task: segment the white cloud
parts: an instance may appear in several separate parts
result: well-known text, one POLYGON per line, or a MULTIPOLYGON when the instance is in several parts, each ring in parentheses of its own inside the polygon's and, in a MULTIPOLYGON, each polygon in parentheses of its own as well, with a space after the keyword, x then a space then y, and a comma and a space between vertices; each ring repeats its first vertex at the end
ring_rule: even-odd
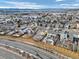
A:
POLYGON ((79 4, 60 4, 60 7, 67 8, 79 8, 79 4))
POLYGON ((46 8, 50 7, 49 6, 37 4, 37 3, 25 2, 18 2, 6 1, 5 3, 13 5, 13 7, 18 8, 22 8, 35 9, 46 8))
MULTIPOLYGON (((43 5, 35 3, 29 2, 18 2, 10 1, 6 1, 5 0, 4 5, 7 4, 9 5, 7 6, 8 5, 4 6, 0 6, 0 8, 17 8, 26 9, 24 8, 31 9, 35 9, 48 8, 79 8, 79 4, 78 3, 70 4, 62 4, 58 5, 60 4, 56 5, 50 5, 52 6, 47 5, 43 5)), ((64 0, 56 0, 59 1, 66 1, 64 0)))
POLYGON ((79 6, 79 4, 73 4, 73 6, 79 6))
POLYGON ((56 2, 59 2, 64 0, 56 0, 56 2))
POLYGON ((62 6, 71 6, 73 7, 76 6, 74 7, 79 6, 79 4, 59 4, 62 6))
POLYGON ((16 8, 14 7, 10 7, 4 6, 0 6, 0 8, 16 8))

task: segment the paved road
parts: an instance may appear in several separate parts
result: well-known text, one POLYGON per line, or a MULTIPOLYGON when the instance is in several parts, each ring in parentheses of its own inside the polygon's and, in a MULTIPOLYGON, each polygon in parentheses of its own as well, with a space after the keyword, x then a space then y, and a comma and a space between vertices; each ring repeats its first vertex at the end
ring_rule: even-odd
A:
POLYGON ((24 59, 22 57, 18 55, 6 50, 7 49, 0 48, 0 59, 24 59))
POLYGON ((58 57, 51 53, 47 52, 43 50, 30 45, 21 43, 22 42, 18 42, 5 40, 1 39, 3 40, 0 39, 0 44, 4 44, 15 47, 16 48, 22 49, 23 50, 27 52, 28 50, 28 52, 38 56, 42 59, 60 59, 58 57))

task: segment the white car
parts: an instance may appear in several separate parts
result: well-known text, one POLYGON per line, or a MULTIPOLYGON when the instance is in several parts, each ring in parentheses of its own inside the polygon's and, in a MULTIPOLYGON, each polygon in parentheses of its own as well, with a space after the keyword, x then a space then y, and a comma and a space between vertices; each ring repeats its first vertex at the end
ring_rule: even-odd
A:
POLYGON ((11 36, 15 37, 19 37, 21 35, 17 34, 14 34, 11 36))
POLYGON ((4 32, 0 32, 1 35, 4 35, 6 33, 4 32))

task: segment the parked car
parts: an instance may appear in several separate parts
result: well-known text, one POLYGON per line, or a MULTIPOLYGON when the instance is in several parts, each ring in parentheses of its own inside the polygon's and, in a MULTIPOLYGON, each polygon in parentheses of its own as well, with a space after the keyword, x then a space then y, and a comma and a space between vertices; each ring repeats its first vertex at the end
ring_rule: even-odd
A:
POLYGON ((5 35, 5 32, 1 31, 0 34, 1 35, 5 35))

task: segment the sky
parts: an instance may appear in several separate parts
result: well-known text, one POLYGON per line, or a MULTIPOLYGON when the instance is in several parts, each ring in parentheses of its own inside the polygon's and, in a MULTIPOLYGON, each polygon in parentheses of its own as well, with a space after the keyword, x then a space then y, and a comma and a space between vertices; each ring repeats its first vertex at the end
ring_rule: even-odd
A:
POLYGON ((52 8, 79 8, 79 0, 0 0, 0 8, 15 8, 26 9, 24 8, 31 9, 39 9, 52 8))

